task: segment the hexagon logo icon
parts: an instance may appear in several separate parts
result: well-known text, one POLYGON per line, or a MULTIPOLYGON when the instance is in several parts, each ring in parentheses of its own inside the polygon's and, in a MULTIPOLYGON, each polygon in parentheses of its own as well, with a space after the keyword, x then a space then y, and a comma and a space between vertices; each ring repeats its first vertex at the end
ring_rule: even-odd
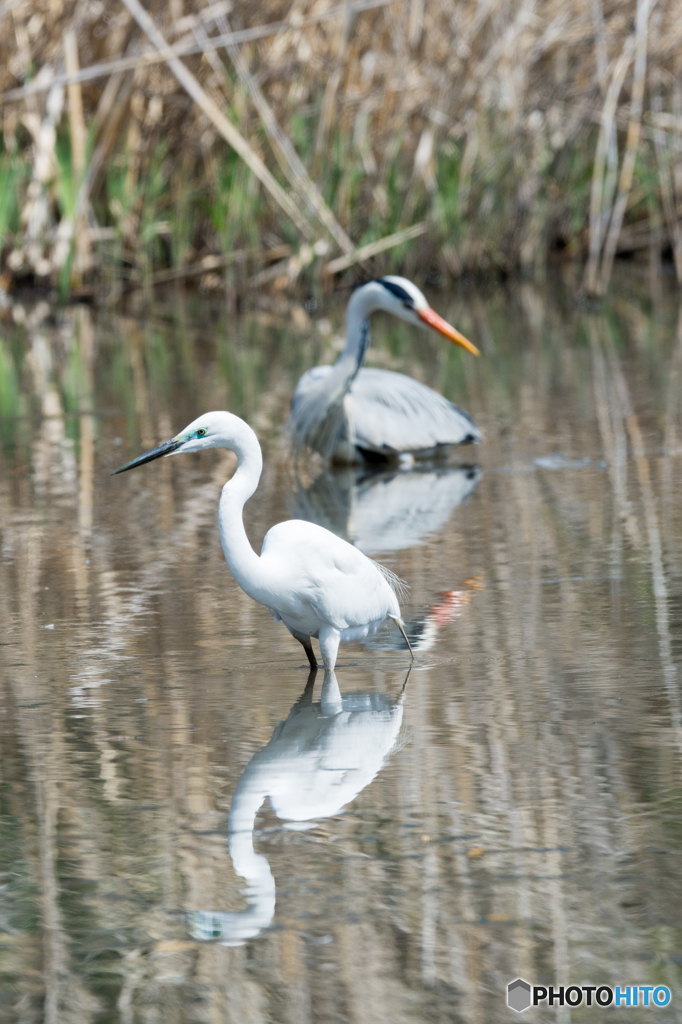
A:
POLYGON ((517 1012, 522 1012, 528 1009, 531 1005, 531 988, 530 984, 521 978, 518 978, 508 984, 507 989, 507 1005, 517 1012))

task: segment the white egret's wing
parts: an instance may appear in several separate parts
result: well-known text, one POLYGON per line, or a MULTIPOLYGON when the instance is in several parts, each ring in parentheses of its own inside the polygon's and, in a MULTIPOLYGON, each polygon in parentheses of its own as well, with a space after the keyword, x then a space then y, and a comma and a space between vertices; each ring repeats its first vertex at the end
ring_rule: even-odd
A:
POLYGON ((260 557, 267 560, 270 571, 280 571, 291 587, 292 599, 298 594, 306 601, 321 621, 338 624, 340 628, 360 626, 400 613, 392 575, 350 544, 316 524, 301 520, 290 520, 272 527, 264 539, 260 557))
POLYGON ((468 414, 427 386, 405 375, 375 368, 362 368, 351 385, 349 396, 344 404, 351 423, 351 435, 356 446, 367 451, 383 454, 429 450, 437 446, 479 441, 481 435, 468 414))

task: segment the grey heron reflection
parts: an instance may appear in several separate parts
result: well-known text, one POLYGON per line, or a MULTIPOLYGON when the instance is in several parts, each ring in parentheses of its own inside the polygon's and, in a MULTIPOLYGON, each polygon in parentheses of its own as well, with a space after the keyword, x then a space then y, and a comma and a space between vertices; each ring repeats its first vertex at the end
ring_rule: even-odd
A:
POLYGON ((258 935, 273 919, 275 908, 275 883, 267 858, 254 850, 253 842, 256 814, 267 797, 276 816, 293 828, 310 828, 318 819, 336 815, 373 781, 396 745, 402 723, 407 677, 397 698, 387 693, 353 693, 341 695, 334 671, 325 673, 319 702, 312 701, 316 672, 311 670, 305 689, 285 720, 278 723, 268 744, 255 754, 242 773, 233 796, 228 822, 229 852, 235 873, 246 880, 247 909, 234 912, 199 910, 188 914, 189 931, 194 938, 234 946, 258 935))
POLYGON ((422 543, 427 536, 441 529, 455 508, 465 502, 475 489, 481 476, 481 469, 477 466, 439 466, 433 463, 412 469, 372 470, 364 467, 325 469, 306 487, 299 481, 294 493, 292 513, 295 517, 318 524, 342 537, 368 555, 408 549, 422 543))

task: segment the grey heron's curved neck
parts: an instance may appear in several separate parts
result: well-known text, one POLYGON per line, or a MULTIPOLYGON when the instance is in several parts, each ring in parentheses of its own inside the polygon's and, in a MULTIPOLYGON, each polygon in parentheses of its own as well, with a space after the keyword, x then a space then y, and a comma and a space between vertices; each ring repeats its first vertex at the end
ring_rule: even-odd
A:
POLYGON ((378 282, 372 281, 354 291, 348 304, 346 316, 346 344, 339 361, 346 361, 354 367, 354 374, 358 371, 364 361, 365 355, 370 342, 369 317, 375 310, 382 308, 384 296, 384 289, 378 282))
POLYGON ((251 546, 245 531, 243 520, 243 508, 258 486, 262 470, 262 455, 260 445, 254 431, 241 419, 231 416, 229 433, 218 446, 229 448, 235 452, 238 460, 237 469, 233 476, 223 487, 219 505, 219 527, 221 543, 227 564, 235 579, 246 593, 260 601, 261 560, 251 546))

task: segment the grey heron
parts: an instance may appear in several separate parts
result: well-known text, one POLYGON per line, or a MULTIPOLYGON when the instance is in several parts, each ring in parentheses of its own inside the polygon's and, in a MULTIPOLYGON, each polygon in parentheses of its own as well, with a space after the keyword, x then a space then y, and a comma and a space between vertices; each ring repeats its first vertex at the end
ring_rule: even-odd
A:
POLYGON ((299 381, 294 394, 287 430, 297 452, 307 447, 321 454, 325 460, 335 463, 382 462, 430 454, 442 446, 476 442, 482 436, 469 415, 432 389, 408 376, 391 371, 362 367, 370 339, 368 319, 373 312, 383 310, 415 326, 428 327, 475 355, 480 354, 476 347, 431 308, 421 291, 410 281, 402 277, 386 276, 369 282, 355 290, 348 304, 346 345, 334 366, 318 366, 306 372, 299 381))

